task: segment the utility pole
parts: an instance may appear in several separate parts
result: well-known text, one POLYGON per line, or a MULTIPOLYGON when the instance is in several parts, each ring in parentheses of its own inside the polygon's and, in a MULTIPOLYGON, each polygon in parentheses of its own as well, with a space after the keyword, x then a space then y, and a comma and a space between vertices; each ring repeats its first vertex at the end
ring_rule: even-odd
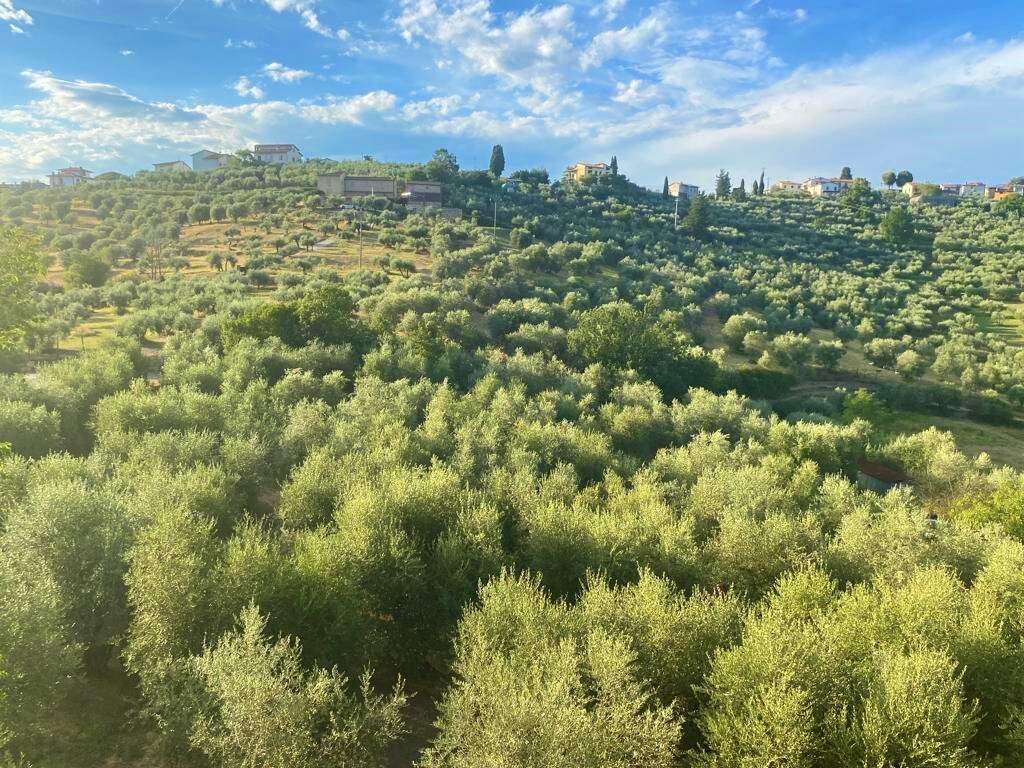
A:
POLYGON ((677 229, 678 227, 679 199, 679 195, 677 195, 675 203, 674 224, 674 228, 677 229))
POLYGON ((499 196, 495 195, 494 202, 494 221, 492 231, 492 240, 496 241, 496 235, 498 212, 498 197, 499 196))

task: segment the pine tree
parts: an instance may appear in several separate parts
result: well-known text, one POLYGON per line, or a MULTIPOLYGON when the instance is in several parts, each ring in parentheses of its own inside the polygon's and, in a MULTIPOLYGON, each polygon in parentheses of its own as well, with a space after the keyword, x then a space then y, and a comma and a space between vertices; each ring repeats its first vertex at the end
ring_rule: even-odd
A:
POLYGON ((690 202, 689 210, 683 222, 683 226, 694 238, 701 239, 707 235, 709 226, 709 214, 706 205, 705 199, 703 194, 697 194, 690 202))
POLYGON ((720 199, 728 197, 731 194, 732 186, 729 173, 722 168, 716 178, 715 195, 720 199))
POLYGON ((490 174, 496 178, 500 178, 505 168, 506 164, 505 158, 502 145, 496 144, 492 149, 489 166, 490 174))
POLYGON ((670 196, 669 181, 667 175, 664 180, 663 193, 662 191, 663 197, 667 198, 670 196))
POLYGON ((851 180, 853 179, 851 167, 843 167, 840 174, 840 179, 845 180, 851 180))

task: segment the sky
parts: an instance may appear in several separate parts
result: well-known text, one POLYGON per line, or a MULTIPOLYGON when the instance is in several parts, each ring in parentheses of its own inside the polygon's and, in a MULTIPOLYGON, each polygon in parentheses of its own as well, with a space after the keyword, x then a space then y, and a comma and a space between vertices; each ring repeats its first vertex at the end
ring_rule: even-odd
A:
POLYGON ((719 167, 748 182, 763 170, 770 181, 837 174, 844 165, 877 184, 882 171, 910 169, 918 180, 999 183, 1024 173, 1024 3, 1004 0, 559 0, 0 0, 0 181, 32 179, 69 164, 130 173, 204 149, 231 151, 257 143, 295 143, 307 157, 424 161, 439 146, 455 152, 463 168, 485 168, 494 142, 503 144, 509 169, 545 167, 556 177, 569 162, 617 159, 621 173, 659 190, 664 176, 709 188, 719 167))

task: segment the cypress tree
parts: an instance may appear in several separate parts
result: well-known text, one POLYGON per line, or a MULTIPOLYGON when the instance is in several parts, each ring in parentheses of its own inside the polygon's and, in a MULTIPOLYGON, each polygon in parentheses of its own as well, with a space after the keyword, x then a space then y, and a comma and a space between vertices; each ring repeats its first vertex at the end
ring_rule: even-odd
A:
POLYGON ((664 180, 663 193, 662 191, 663 197, 667 198, 670 196, 669 181, 667 175, 664 180))
POLYGON ((505 168, 506 163, 502 145, 496 144, 492 149, 489 166, 490 174, 496 178, 500 178, 505 168))

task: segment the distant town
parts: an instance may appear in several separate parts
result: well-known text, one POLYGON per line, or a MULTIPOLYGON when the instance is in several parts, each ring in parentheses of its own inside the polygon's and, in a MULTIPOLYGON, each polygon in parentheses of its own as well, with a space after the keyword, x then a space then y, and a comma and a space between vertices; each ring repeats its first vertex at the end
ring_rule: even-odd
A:
MULTIPOLYGON (((322 195, 346 198, 370 196, 383 197, 405 204, 411 210, 442 207, 441 183, 429 181, 408 181, 403 184, 391 177, 350 175, 340 172, 318 174, 317 189, 322 195)), ((1024 195, 1024 183, 989 184, 978 181, 959 183, 937 183, 916 181, 908 171, 884 173, 882 182, 890 191, 898 190, 915 203, 954 206, 964 199, 999 201, 1012 194, 1024 195)), ((304 155, 297 145, 289 144, 257 144, 250 150, 228 153, 203 149, 191 154, 191 165, 181 159, 152 163, 154 173, 205 172, 224 167, 244 156, 254 162, 266 165, 286 165, 304 162, 304 155)), ((838 177, 811 177, 802 182, 783 180, 772 183, 767 192, 777 195, 795 194, 826 198, 838 197, 856 184, 871 186, 869 180, 845 174, 838 177)), ((612 163, 577 162, 568 166, 561 176, 561 184, 582 183, 590 178, 615 175, 617 170, 612 163)), ((80 165, 57 169, 48 176, 49 187, 71 187, 94 180, 94 174, 80 165)), ((665 194, 672 198, 690 200, 703 193, 700 186, 679 181, 670 182, 666 179, 665 194)), ((20 186, 15 184, 0 184, 0 189, 20 186)), ((29 186, 43 186, 38 183, 28 182, 29 186)))

